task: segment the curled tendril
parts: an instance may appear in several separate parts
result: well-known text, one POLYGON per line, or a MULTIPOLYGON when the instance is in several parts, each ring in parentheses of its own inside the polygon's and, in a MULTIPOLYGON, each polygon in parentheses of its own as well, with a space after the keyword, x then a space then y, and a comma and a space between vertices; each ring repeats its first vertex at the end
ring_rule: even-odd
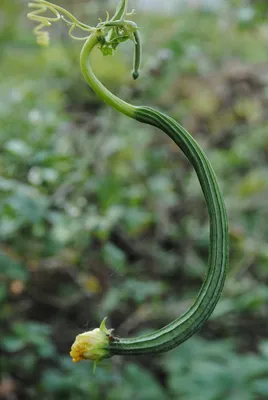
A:
POLYGON ((60 15, 56 9, 50 8, 50 11, 56 16, 54 17, 45 17, 39 14, 42 14, 48 10, 48 7, 42 4, 34 3, 32 3, 32 2, 27 5, 31 8, 37 8, 37 10, 33 11, 28 14, 28 18, 29 18, 34 21, 40 22, 40 23, 33 31, 36 36, 37 43, 40 45, 47 46, 49 43, 49 34, 48 32, 43 30, 44 27, 49 27, 51 24, 51 22, 55 22, 61 19, 60 15))
POLYGON ((49 33, 43 29, 50 26, 52 22, 56 22, 62 19, 66 24, 70 26, 69 32, 69 36, 74 39, 79 40, 85 40, 90 36, 80 37, 75 37, 72 33, 75 28, 78 28, 84 31, 91 33, 95 28, 92 27, 80 22, 69 12, 61 7, 51 3, 44 0, 35 0, 27 5, 37 10, 32 11, 27 15, 29 19, 39 23, 37 27, 34 29, 34 33, 37 39, 37 43, 46 47, 49 43, 49 33), (55 16, 51 17, 42 14, 49 11, 55 16))

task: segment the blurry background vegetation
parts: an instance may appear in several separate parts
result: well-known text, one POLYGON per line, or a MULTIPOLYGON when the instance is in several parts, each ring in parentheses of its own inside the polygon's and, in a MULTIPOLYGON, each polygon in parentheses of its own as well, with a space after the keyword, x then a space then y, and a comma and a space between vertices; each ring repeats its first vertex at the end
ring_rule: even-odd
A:
MULTIPOLYGON (((101 363, 94 377, 91 362, 73 364, 68 354, 76 333, 98 326, 104 316, 109 315, 108 326, 116 328, 117 335, 135 335, 159 328, 186 310, 200 287, 206 268, 208 241, 208 218, 200 187, 190 165, 172 142, 159 131, 130 120, 110 109, 99 100, 85 83, 80 73, 78 60, 81 43, 69 40, 64 24, 54 25, 50 31, 52 38, 50 48, 39 48, 32 33, 33 24, 26 20, 26 0, 2 0, 0 7, 0 183, 1 355, 0 397, 7 400, 41 399, 78 400, 83 399, 136 400, 262 400, 268 398, 268 342, 267 338, 268 294, 268 201, 268 9, 266 1, 229 1, 175 0, 163 11, 161 1, 130 1, 130 7, 139 8, 135 19, 141 28, 144 45, 143 69, 139 81, 132 82, 131 73, 132 46, 124 45, 113 59, 94 54, 94 67, 97 74, 114 92, 133 103, 151 105, 162 110, 181 122, 204 147, 216 170, 225 199, 230 220, 231 257, 229 274, 223 295, 212 317, 200 333, 174 351, 156 356, 115 358, 101 363)), ((105 18, 105 9, 113 10, 114 1, 58 1, 88 24, 96 25, 99 17, 105 18)))

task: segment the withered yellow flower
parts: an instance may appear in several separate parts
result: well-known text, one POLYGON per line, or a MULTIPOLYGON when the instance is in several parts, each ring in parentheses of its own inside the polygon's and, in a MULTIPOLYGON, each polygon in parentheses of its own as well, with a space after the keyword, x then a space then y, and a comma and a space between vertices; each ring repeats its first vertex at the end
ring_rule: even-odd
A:
POLYGON ((74 363, 83 360, 101 361, 102 359, 110 357, 110 353, 108 348, 110 337, 112 330, 108 330, 105 325, 106 317, 102 322, 99 328, 77 335, 75 340, 71 348, 70 354, 74 363))

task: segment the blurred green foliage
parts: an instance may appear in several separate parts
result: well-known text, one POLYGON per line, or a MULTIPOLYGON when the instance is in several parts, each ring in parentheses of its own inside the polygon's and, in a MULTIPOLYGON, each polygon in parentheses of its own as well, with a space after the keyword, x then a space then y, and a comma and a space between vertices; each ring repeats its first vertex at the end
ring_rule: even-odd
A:
MULTIPOLYGON (((268 25, 263 17, 263 2, 250 5, 231 1, 218 11, 193 7, 171 16, 139 13, 136 18, 143 31, 145 52, 142 77, 134 84, 130 77, 131 50, 125 46, 112 60, 95 53, 94 67, 101 79, 117 94, 136 103, 149 104, 162 109, 183 123, 205 148, 216 170, 226 201, 230 222, 231 255, 230 270, 222 298, 211 319, 197 336, 170 353, 155 357, 115 358, 100 365, 94 376, 91 363, 73 364, 68 353, 76 334, 96 326, 108 314, 111 327, 117 328, 118 335, 132 335, 160 327, 186 310, 200 286, 206 267, 208 239, 208 219, 200 188, 189 164, 171 142, 155 129, 141 125, 117 114, 101 103, 83 81, 78 65, 79 45, 68 40, 63 28, 53 30, 51 47, 44 50, 35 45, 30 23, 26 21, 26 3, 4 1, 0 7, 1 26, 0 31, 1 69, 0 94, 0 194, 1 343, 2 347, 0 397, 7 399, 79 399, 136 400, 164 399, 207 400, 268 399, 268 352, 267 333, 268 275, 267 226, 268 166, 268 126, 267 111, 268 89, 267 39, 268 25)), ((69 1, 69 6, 94 23, 100 15, 100 3, 80 4, 69 1)), ((102 1, 101 12, 107 7, 102 1)))

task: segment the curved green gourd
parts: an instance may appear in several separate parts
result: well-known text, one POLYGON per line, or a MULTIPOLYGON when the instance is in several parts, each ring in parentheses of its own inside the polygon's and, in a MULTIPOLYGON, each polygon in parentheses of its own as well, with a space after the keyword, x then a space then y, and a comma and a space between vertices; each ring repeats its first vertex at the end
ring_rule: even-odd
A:
MULTIPOLYGON (((155 126, 167 134, 180 148, 194 167, 204 195, 208 209, 210 221, 210 246, 207 272, 202 286, 193 304, 186 313, 166 326, 150 334, 132 338, 118 338, 112 334, 112 330, 107 330, 103 321, 100 328, 77 336, 71 352, 74 362, 83 359, 91 359, 96 361, 116 355, 156 353, 168 351, 186 340, 199 330, 212 313, 220 297, 225 280, 228 263, 228 230, 227 217, 223 200, 215 174, 209 161, 204 152, 190 134, 178 123, 168 116, 150 107, 132 105, 115 96, 99 81, 93 72, 90 63, 90 55, 95 46, 99 46, 104 53, 116 48, 119 43, 130 38, 135 43, 135 52, 133 76, 135 80, 138 76, 141 56, 140 39, 136 25, 132 22, 125 20, 127 5, 127 0, 121 0, 114 17, 109 20, 102 22, 95 28, 88 27, 91 34, 86 40, 81 52, 80 61, 81 70, 86 81, 101 99, 109 105, 125 115, 143 123, 155 126)), ((51 3, 40 0, 36 2, 41 4, 50 5, 51 3)), ((72 27, 76 22, 72 19, 72 27)), ((79 26, 78 20, 75 26, 79 26)), ((83 24, 81 29, 85 30, 83 24)))

